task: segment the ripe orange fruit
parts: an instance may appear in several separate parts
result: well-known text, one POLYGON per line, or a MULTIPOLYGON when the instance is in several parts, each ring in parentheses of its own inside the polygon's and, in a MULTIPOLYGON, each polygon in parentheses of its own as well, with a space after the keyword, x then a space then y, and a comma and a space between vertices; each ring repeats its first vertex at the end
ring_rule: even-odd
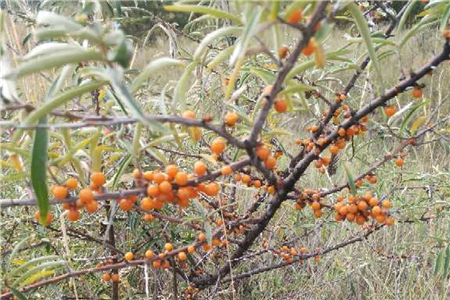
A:
POLYGON ((172 192, 172 185, 171 183, 167 181, 163 181, 163 182, 159 184, 159 189, 162 194, 170 194, 168 193, 172 192))
POLYGON ((198 236, 198 240, 201 242, 205 241, 206 240, 206 236, 205 233, 200 233, 198 236))
POLYGON ((159 184, 160 183, 166 180, 167 179, 165 174, 158 172, 153 174, 153 181, 159 184))
POLYGON ((223 176, 227 176, 230 175, 233 171, 231 167, 229 166, 225 166, 221 169, 221 173, 223 176))
POLYGON ((185 186, 188 182, 188 175, 184 172, 178 172, 175 177, 175 181, 178 185, 183 186, 185 186))
POLYGON ((299 9, 293 12, 288 16, 287 21, 292 24, 297 24, 302 18, 302 11, 303 10, 299 9))
POLYGON ((196 161, 194 164, 194 172, 199 176, 201 176, 205 174, 207 170, 206 164, 201 161, 196 161))
POLYGON ((154 256, 154 252, 151 250, 147 250, 145 253, 145 257, 148 259, 152 259, 154 256))
MULTIPOLYGON (((48 211, 47 214, 45 225, 49 225, 50 224, 52 220, 52 216, 50 211, 48 211)), ((40 222, 41 221, 40 212, 41 211, 37 210, 34 215, 35 219, 40 222)))
POLYGON ((124 257, 126 259, 124 260, 130 261, 134 259, 134 254, 131 252, 127 252, 124 257))
POLYGON ((234 126, 237 122, 239 118, 237 114, 234 112, 228 112, 225 116, 225 122, 229 127, 234 126))
POLYGON ((219 155, 223 153, 225 149, 226 145, 224 140, 222 138, 218 137, 219 138, 214 139, 212 143, 211 144, 211 151, 214 153, 219 155))
POLYGON ((149 222, 153 220, 154 218, 155 217, 151 214, 145 214, 144 217, 144 221, 149 222))
POLYGON ((56 186, 52 189, 52 193, 56 200, 61 200, 65 199, 68 195, 68 189, 64 186, 56 186))
POLYGON ((207 195, 212 196, 216 196, 219 192, 220 188, 218 184, 216 182, 212 182, 212 183, 207 184, 204 191, 207 195))
POLYGON ((79 198, 81 201, 81 202, 86 204, 94 200, 94 194, 91 189, 87 188, 83 189, 82 189, 79 194, 79 198))
POLYGON ((173 245, 170 243, 166 243, 164 246, 165 250, 170 252, 171 251, 173 250, 173 245))
POLYGON ((253 186, 256 188, 260 188, 262 185, 261 181, 260 180, 256 180, 253 182, 253 186))
POLYGON ((119 274, 116 273, 112 275, 112 281, 115 282, 119 282, 120 281, 120 277, 119 274))
POLYGON ((102 279, 107 282, 111 280, 111 275, 108 273, 106 273, 102 275, 102 279))
POLYGON ((394 225, 395 221, 395 219, 390 217, 388 217, 387 219, 386 217, 385 223, 387 226, 391 226, 394 225))
POLYGON ((187 110, 183 112, 182 115, 183 118, 192 119, 196 118, 196 116, 195 112, 194 112, 190 110, 187 110))
POLYGON ((146 197, 142 199, 140 203, 140 207, 144 210, 147 211, 153 208, 153 200, 149 199, 151 198, 146 197))
POLYGON ((393 116, 397 111, 397 108, 394 106, 389 106, 385 108, 385 112, 388 117, 389 117, 393 116))
POLYGON ((374 197, 369 200, 369 205, 372 207, 374 207, 378 205, 378 199, 374 197))
POLYGON ((94 200, 86 204, 86 209, 89 213, 93 213, 97 211, 98 207, 98 202, 94 200))
POLYGON ((276 165, 276 159, 272 156, 270 156, 266 159, 265 164, 266 168, 271 169, 273 169, 276 165))
POLYGON ((170 262, 168 260, 164 260, 162 264, 162 266, 165 270, 166 269, 170 268, 170 262))
POLYGON ((404 165, 404 160, 400 157, 398 158, 397 158, 395 162, 396 166, 401 167, 404 165))
POLYGON ((412 91, 412 94, 413 98, 421 98, 423 95, 422 89, 419 87, 414 87, 412 91))
POLYGON ((193 254, 195 251, 195 246, 194 245, 190 245, 189 247, 188 245, 188 253, 193 254))
POLYGON ((174 165, 168 165, 166 168, 166 172, 169 177, 174 178, 178 172, 178 168, 174 165))
POLYGON ((187 258, 187 256, 185 252, 182 252, 178 253, 178 259, 181 261, 185 261, 187 258))
POLYGON ((120 208, 125 211, 128 211, 132 209, 133 207, 133 203, 130 201, 126 199, 122 199, 119 203, 120 208))
POLYGON ((66 185, 68 189, 73 190, 77 188, 78 184, 77 180, 74 178, 70 178, 65 182, 65 186, 66 185))
POLYGON ((372 209, 372 214, 376 216, 381 214, 382 212, 380 207, 378 206, 374 206, 372 209))
POLYGON ((360 201, 357 206, 360 211, 364 211, 367 210, 368 206, 366 202, 364 201, 360 201))
POLYGON ((135 170, 134 168, 132 175, 133 173, 133 178, 136 179, 140 179, 142 174, 141 174, 140 170, 136 168, 135 170))
POLYGON ((262 145, 257 147, 256 154, 261 160, 265 160, 269 157, 270 153, 270 151, 266 146, 262 145))
POLYGON ((153 172, 149 171, 147 171, 143 173, 143 179, 147 181, 152 181, 153 179, 153 172))
POLYGON ((67 219, 71 221, 77 221, 80 217, 80 213, 78 209, 69 209, 67 212, 67 219))
POLYGON ((288 103, 287 102, 285 99, 278 99, 278 98, 274 101, 274 105, 275 109, 278 113, 282 113, 286 112, 288 103))
POLYGON ((106 179, 103 173, 101 172, 94 172, 91 176, 91 182, 95 184, 97 186, 103 186, 103 185, 106 181, 106 179))
POLYGON ((321 207, 320 203, 316 201, 314 201, 311 205, 312 209, 315 210, 319 210, 321 207))
POLYGON ((330 148, 330 153, 336 155, 339 151, 339 150, 338 146, 334 145, 331 145, 330 148))
POLYGON ((309 56, 314 53, 315 47, 313 39, 310 39, 307 46, 306 47, 301 50, 303 51, 301 51, 303 55, 308 56, 309 56))
POLYGON ((278 50, 278 54, 280 59, 284 59, 287 56, 288 52, 288 47, 284 46, 281 46, 278 50))
POLYGON ((156 197, 160 195, 161 191, 160 193, 160 187, 157 185, 149 185, 147 189, 147 194, 152 197, 156 197))
POLYGON ((323 214, 324 213, 320 210, 314 210, 314 215, 316 218, 320 218, 323 214))
POLYGON ((391 202, 388 200, 386 200, 382 202, 382 206, 385 208, 390 208, 391 206, 391 202))
POLYGON ((157 269, 161 267, 161 261, 159 260, 155 260, 155 262, 154 260, 152 264, 153 266, 153 267, 157 269))

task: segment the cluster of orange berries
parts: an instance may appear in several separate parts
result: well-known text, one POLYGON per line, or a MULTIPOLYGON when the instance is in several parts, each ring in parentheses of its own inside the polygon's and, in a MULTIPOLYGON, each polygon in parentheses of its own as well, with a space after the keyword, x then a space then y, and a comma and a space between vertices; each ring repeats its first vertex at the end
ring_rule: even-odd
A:
POLYGON ((281 256, 287 263, 291 263, 293 262, 295 257, 297 256, 306 254, 308 251, 309 250, 305 247, 301 247, 298 252, 294 247, 289 247, 285 245, 280 250, 276 250, 275 249, 274 254, 281 256))
POLYGON ((305 189, 300 195, 300 196, 297 201, 295 206, 296 210, 301 210, 305 207, 307 203, 310 205, 313 210, 314 216, 317 218, 321 218, 323 214, 322 210, 323 206, 320 201, 320 194, 313 191, 313 190, 309 189, 305 189))
POLYGON ((256 154, 259 159, 264 162, 264 164, 267 169, 271 169, 275 168, 276 164, 276 159, 277 159, 275 155, 272 155, 271 151, 267 146, 263 145, 259 145, 256 150, 256 154))
POLYGON ((389 216, 389 209, 392 205, 391 201, 387 200, 381 201, 370 193, 367 193, 362 196, 356 196, 352 195, 348 196, 345 203, 345 196, 338 196, 337 201, 334 207, 335 211, 335 221, 341 221, 346 220, 350 222, 354 222, 361 226, 371 218, 381 224, 385 224, 388 226, 394 225, 395 219, 389 216))
POLYGON ((185 294, 187 300, 193 299, 197 296, 200 291, 199 289, 194 287, 190 285, 184 290, 184 294, 185 294))

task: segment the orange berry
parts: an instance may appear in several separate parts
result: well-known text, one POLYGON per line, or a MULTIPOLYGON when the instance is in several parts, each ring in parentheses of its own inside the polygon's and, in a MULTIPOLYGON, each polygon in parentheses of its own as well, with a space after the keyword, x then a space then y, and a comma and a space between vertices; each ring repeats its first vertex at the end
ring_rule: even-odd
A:
POLYGON ((286 100, 284 99, 277 99, 274 101, 274 105, 275 109, 278 113, 282 113, 286 112, 288 104, 286 100))
POLYGON ((201 176, 205 174, 207 170, 206 164, 201 161, 196 161, 194 164, 194 172, 199 176, 201 176))
POLYGON ((158 172, 153 174, 153 181, 159 184, 160 183, 166 180, 167 180, 166 175, 162 173, 158 172))
POLYGON ((233 171, 231 167, 229 166, 225 166, 221 169, 221 173, 223 176, 227 176, 230 175, 233 171))
POLYGON ((310 56, 314 52, 315 48, 314 41, 311 39, 310 39, 307 46, 301 50, 302 54, 306 56, 310 56))
POLYGON ((127 252, 124 257, 126 259, 124 260, 130 261, 134 259, 134 254, 131 252, 127 252))
POLYGON ((154 218, 155 217, 151 214, 145 214, 144 217, 144 221, 149 222, 153 220, 154 218))
POLYGON ((316 210, 314 211, 314 215, 316 218, 320 218, 323 214, 321 210, 316 210))
MULTIPOLYGON (((52 220, 52 216, 50 211, 48 211, 47 214, 46 221, 45 225, 49 225, 50 224, 52 220)), ((40 222, 41 221, 40 212, 41 211, 37 210, 34 215, 35 219, 36 219, 40 222)))
POLYGON ((397 167, 402 167, 404 164, 404 160, 400 157, 396 159, 395 163, 397 167))
POLYGON ((164 246, 165 250, 170 252, 171 251, 173 250, 173 245, 170 243, 166 243, 164 246))
POLYGON ((388 218, 386 218, 385 223, 387 226, 391 226, 394 225, 395 221, 395 219, 390 217, 388 218))
POLYGON ((374 197, 369 200, 369 205, 372 207, 374 207, 378 205, 378 199, 374 197))
POLYGON ((140 207, 144 210, 147 211, 153 208, 153 200, 149 199, 151 198, 146 197, 142 199, 140 203, 140 207))
POLYGON ((65 182, 65 186, 66 185, 68 189, 73 190, 77 188, 78 184, 77 180, 74 178, 70 178, 65 182))
POLYGON ((243 174, 242 177, 242 182, 246 184, 250 183, 251 179, 251 177, 247 174, 243 174))
POLYGON ((422 89, 419 87, 414 87, 412 91, 412 94, 413 98, 421 98, 423 96, 422 89))
POLYGON ((196 116, 195 112, 194 112, 190 110, 187 110, 183 112, 182 115, 183 118, 192 119, 196 118, 196 116))
POLYGON ((303 10, 299 9, 293 12, 288 16, 287 21, 292 24, 297 24, 302 18, 302 11, 303 10))
POLYGON ((256 180, 253 182, 253 186, 256 188, 260 188, 262 185, 261 181, 260 180, 256 180))
POLYGON ((160 195, 161 191, 160 192, 160 187, 157 185, 149 185, 147 189, 147 194, 152 197, 156 197, 160 195))
POLYGON ((169 177, 174 178, 178 172, 178 168, 174 165, 168 165, 166 168, 166 172, 169 177))
POLYGON ((132 209, 133 207, 133 203, 130 201, 126 199, 122 199, 119 203, 120 208, 125 211, 128 211, 132 209))
POLYGON ((394 106, 389 106, 385 108, 385 112, 388 117, 389 117, 393 116, 397 111, 397 108, 394 106))
POLYGON ((98 202, 94 200, 86 204, 86 209, 89 213, 93 213, 97 211, 98 207, 98 202))
POLYGON ((187 256, 185 252, 182 252, 178 253, 178 259, 181 261, 185 261, 187 258, 187 256))
POLYGON ((205 193, 210 196, 216 196, 219 192, 220 188, 218 184, 215 182, 213 182, 206 185, 205 189, 205 193))
POLYGON ((144 180, 148 181, 152 181, 153 179, 153 172, 149 171, 147 171, 143 173, 143 176, 144 180))
POLYGON ((378 206, 374 206, 372 209, 372 214, 376 216, 381 214, 382 212, 380 207, 378 206))
POLYGON ((189 247, 188 245, 188 253, 193 254, 195 251, 195 246, 194 245, 190 245, 189 247))
POLYGON ((266 168, 271 169, 273 169, 276 165, 276 159, 272 156, 270 156, 266 159, 265 164, 266 168))
POLYGON ((338 146, 334 145, 331 145, 330 148, 330 153, 336 155, 339 151, 339 150, 338 146))
POLYGON ((211 144, 211 151, 214 153, 219 155, 223 153, 225 149, 226 145, 224 140, 223 139, 219 137, 219 138, 214 139, 212 143, 211 144))
POLYGON ((107 282, 111 280, 111 275, 108 273, 106 273, 102 275, 102 279, 107 282))
POLYGON ((147 259, 152 259, 154 256, 154 252, 151 250, 147 250, 145 253, 146 260, 147 259))
POLYGON ((175 181, 178 185, 183 186, 185 186, 188 182, 188 175, 184 172, 178 172, 175 177, 175 181))
POLYGON ((382 202, 382 206, 385 208, 390 208, 391 206, 391 202, 388 200, 386 200, 382 202))
POLYGON ((153 267, 157 269, 161 267, 161 261, 159 260, 155 260, 155 262, 154 260, 152 264, 153 266, 153 267))
POLYGON ((119 274, 116 273, 112 275, 112 281, 115 282, 119 282, 120 281, 120 277, 119 274))
POLYGON ((81 202, 86 204, 94 200, 94 194, 91 189, 87 188, 83 189, 82 189, 79 194, 79 198, 81 201, 81 202))
POLYGON ((163 181, 163 182, 159 184, 159 189, 162 194, 170 194, 168 193, 172 192, 172 185, 171 183, 167 181, 163 181))
POLYGON ((258 146, 256 150, 256 155, 262 160, 266 160, 270 155, 270 149, 263 145, 259 146, 258 146))
POLYGON ((321 207, 320 203, 316 201, 314 201, 311 205, 312 209, 315 210, 319 210, 321 207))
POLYGON ((170 262, 168 260, 164 260, 162 264, 162 266, 165 270, 166 269, 170 268, 170 262))
POLYGON ((67 212, 67 219, 71 221, 77 221, 80 217, 80 213, 78 209, 69 209, 67 212))
POLYGON ((91 182, 93 183, 97 186, 103 186, 106 181, 106 179, 103 173, 101 172, 94 172, 91 176, 91 182))
POLYGON ((61 200, 65 199, 68 195, 68 189, 64 186, 56 186, 52 189, 52 193, 56 200, 61 200))
POLYGON ((206 240, 206 236, 205 233, 200 233, 198 236, 198 240, 201 242, 205 241, 206 240))
POLYGON ((364 211, 367 210, 368 206, 366 202, 364 201, 360 201, 357 206, 360 211, 364 211))
POLYGON ((289 51, 288 47, 284 46, 281 46, 278 50, 278 54, 280 59, 284 59, 287 55, 288 53, 288 49, 289 51))
POLYGON ((237 114, 234 112, 228 112, 225 116, 225 122, 229 127, 234 126, 237 122, 239 118, 237 114))

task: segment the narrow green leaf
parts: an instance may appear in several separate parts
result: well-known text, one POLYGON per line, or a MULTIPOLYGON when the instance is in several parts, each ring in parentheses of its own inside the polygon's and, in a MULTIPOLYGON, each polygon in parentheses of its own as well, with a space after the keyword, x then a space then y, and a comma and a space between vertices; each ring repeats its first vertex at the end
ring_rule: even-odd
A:
POLYGON ((184 63, 181 61, 176 59, 166 58, 160 58, 151 62, 143 69, 142 73, 133 80, 131 88, 132 93, 133 93, 146 81, 154 74, 155 74, 161 69, 166 68, 172 66, 183 67, 184 63))
POLYGON ((241 20, 234 15, 231 14, 226 12, 208 7, 203 6, 187 5, 173 5, 169 6, 164 6, 165 11, 176 12, 186 12, 193 13, 206 14, 211 15, 218 18, 228 19, 237 23, 237 24, 241 24, 241 20))
POLYGON ((364 41, 366 45, 367 50, 372 63, 374 66, 378 76, 381 81, 381 72, 376 54, 375 49, 372 43, 370 31, 362 13, 358 6, 352 1, 348 6, 348 10, 355 20, 355 21, 364 41))
POLYGON ((191 77, 191 72, 193 71, 197 64, 196 62, 191 62, 186 68, 183 74, 179 80, 175 88, 173 100, 173 104, 175 108, 179 105, 180 108, 183 112, 186 108, 186 102, 187 88, 189 80, 191 77))
POLYGON ((14 295, 15 296, 20 300, 28 300, 28 298, 20 292, 14 288, 10 287, 8 287, 10 290, 14 295))
POLYGON ((397 28, 397 32, 399 32, 403 29, 404 25, 409 17, 410 14, 413 10, 415 6, 418 2, 417 0, 411 0, 413 1, 408 1, 410 2, 406 4, 407 6, 407 7, 400 20, 399 24, 397 28))
POLYGON ((112 188, 113 192, 115 190, 117 186, 120 181, 120 179, 127 167, 130 163, 133 157, 131 156, 133 155, 128 154, 127 156, 120 165, 118 171, 117 171, 113 181, 112 188))
POLYGON ((5 75, 5 78, 12 79, 16 79, 29 74, 38 72, 43 70, 52 68, 59 67, 69 64, 78 63, 84 61, 106 61, 105 57, 101 53, 94 50, 89 50, 80 49, 76 50, 53 53, 50 53, 47 55, 38 59, 28 60, 12 71, 12 72, 5 75))
POLYGON ((447 6, 444 13, 442 15, 440 22, 440 29, 441 31, 445 30, 446 27, 448 23, 450 16, 450 4, 446 3, 447 6))
POLYGON ((410 30, 407 33, 400 42, 399 47, 402 48, 407 42, 410 39, 415 35, 425 30, 430 27, 434 26, 438 24, 437 17, 435 16, 428 16, 424 18, 418 23, 410 30))
POLYGON ((193 60, 199 62, 201 59, 201 57, 205 51, 206 47, 210 44, 215 40, 221 37, 229 35, 234 34, 240 33, 243 29, 239 27, 225 27, 214 31, 205 36, 202 41, 197 47, 195 51, 193 56, 193 60))
POLYGON ((11 264, 15 258, 18 252, 22 247, 31 237, 32 236, 27 236, 18 243, 17 244, 14 248, 10 255, 8 262, 9 265, 11 265, 11 264))
POLYGON ((28 269, 32 266, 47 260, 55 260, 59 258, 60 257, 56 255, 52 255, 50 256, 38 257, 33 259, 29 261, 17 268, 7 276, 11 278, 14 277, 18 274, 28 269))
POLYGON ((49 99, 39 108, 33 111, 23 122, 24 125, 32 125, 36 123, 40 119, 45 116, 53 110, 62 105, 68 101, 74 98, 99 88, 105 84, 105 81, 92 81, 87 83, 70 89, 49 99))
POLYGON ((207 242, 210 245, 212 245, 212 231, 211 226, 209 222, 210 221, 205 221, 204 224, 204 228, 206 236, 207 242))
POLYGON ((438 254, 435 265, 434 273, 435 277, 436 275, 437 277, 442 269, 443 259, 443 253, 442 251, 438 254))
POLYGON ((263 80, 266 85, 272 84, 274 82, 275 78, 275 73, 269 70, 261 68, 252 68, 251 67, 250 72, 258 77, 262 80, 263 80))
POLYGON ((353 174, 352 173, 350 169, 350 165, 349 162, 344 162, 343 165, 347 176, 347 180, 350 188, 351 193, 354 195, 356 195, 357 192, 355 183, 353 174))
MULTIPOLYGON (((46 128, 38 128, 35 132, 31 161, 31 182, 38 204, 40 214, 41 224, 44 225, 46 224, 47 215, 49 206, 49 198, 47 182, 47 167, 48 153, 47 149, 48 145, 48 132, 46 128)), ((46 124, 47 122, 46 116, 45 118, 40 119, 39 124, 46 124)))
POLYGON ((199 212, 202 218, 205 219, 206 219, 207 215, 207 213, 205 209, 197 199, 193 199, 195 200, 191 201, 199 212))
POLYGON ((25 280, 44 269, 47 270, 56 268, 65 265, 67 262, 63 260, 58 260, 60 261, 49 262, 41 264, 26 272, 23 275, 13 282, 12 286, 23 286, 25 280))
POLYGON ((445 257, 443 271, 443 278, 446 279, 448 274, 450 263, 450 246, 447 246, 445 252, 445 257))

